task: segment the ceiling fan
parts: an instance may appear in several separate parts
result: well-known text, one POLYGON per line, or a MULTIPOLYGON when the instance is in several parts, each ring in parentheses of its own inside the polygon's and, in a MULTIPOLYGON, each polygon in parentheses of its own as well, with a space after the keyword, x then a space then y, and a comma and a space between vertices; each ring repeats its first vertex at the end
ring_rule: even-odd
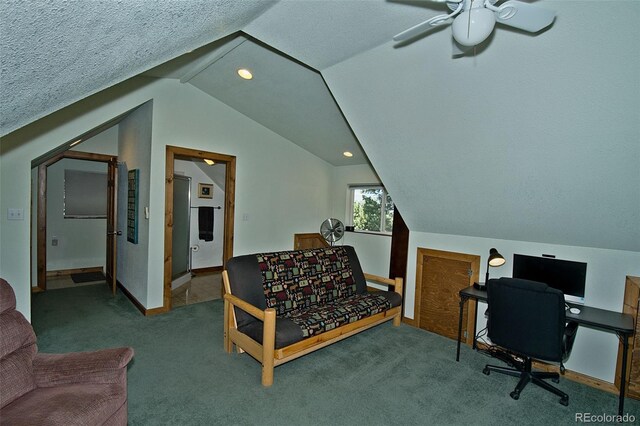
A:
MULTIPOLYGON (((392 37, 394 41, 406 41, 423 34, 435 27, 452 24, 452 31, 453 39, 462 47, 473 47, 485 41, 493 31, 496 22, 529 32, 535 33, 551 25, 555 18, 555 12, 551 10, 515 0, 509 0, 500 4, 501 0, 429 0, 441 3, 445 3, 452 12, 448 14, 438 15, 412 27, 392 37)), ((463 49, 456 53, 464 53, 463 49)))

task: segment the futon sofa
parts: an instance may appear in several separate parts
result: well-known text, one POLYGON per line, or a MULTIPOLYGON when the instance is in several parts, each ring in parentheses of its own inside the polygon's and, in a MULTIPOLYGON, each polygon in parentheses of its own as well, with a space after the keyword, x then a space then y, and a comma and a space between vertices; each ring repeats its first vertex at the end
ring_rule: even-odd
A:
POLYGON ((133 350, 129 348, 106 349, 101 351, 60 354, 47 354, 37 353, 36 337, 30 324, 16 308, 16 299, 12 288, 4 279, 0 279, 0 423, 4 425, 126 425, 128 416, 127 409, 127 365, 133 356, 133 350))
POLYGON ((262 364, 262 385, 272 386, 274 367, 389 320, 396 326, 401 322, 402 278, 391 279, 363 273, 355 250, 349 246, 334 247, 255 254, 235 257, 228 261, 223 277, 225 291, 224 302, 224 345, 227 352, 232 352, 234 343, 239 353, 245 351, 262 364), (376 291, 368 288, 368 281, 392 287, 394 291, 376 291))

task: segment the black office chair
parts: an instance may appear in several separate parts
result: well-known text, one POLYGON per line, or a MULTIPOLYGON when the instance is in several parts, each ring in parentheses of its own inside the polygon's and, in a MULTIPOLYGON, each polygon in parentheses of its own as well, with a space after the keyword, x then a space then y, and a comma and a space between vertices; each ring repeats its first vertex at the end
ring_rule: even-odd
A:
POLYGON ((564 373, 563 362, 568 359, 575 337, 578 324, 574 322, 566 324, 564 296, 562 292, 539 282, 512 278, 490 279, 487 284, 489 313, 488 324, 488 338, 495 344, 505 349, 516 357, 510 363, 514 368, 486 365, 482 372, 487 375, 493 371, 521 378, 510 396, 515 400, 519 399, 520 393, 530 381, 539 386, 559 396, 561 405, 568 406, 569 395, 542 380, 548 378, 558 384, 560 378, 558 373, 532 371, 532 358, 560 364, 560 371, 564 373))

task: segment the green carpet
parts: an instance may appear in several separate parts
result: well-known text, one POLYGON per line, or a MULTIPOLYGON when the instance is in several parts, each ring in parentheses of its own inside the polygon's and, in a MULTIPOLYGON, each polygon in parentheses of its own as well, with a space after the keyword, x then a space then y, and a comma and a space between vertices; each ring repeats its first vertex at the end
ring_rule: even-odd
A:
MULTIPOLYGON (((455 362, 455 341, 405 325, 395 327, 387 323, 276 368, 274 386, 264 389, 260 383, 260 365, 247 354, 224 353, 222 332, 223 304, 219 300, 178 308, 167 314, 144 318, 121 292, 114 298, 104 285, 95 285, 33 294, 33 322, 40 351, 52 353, 91 350, 116 346, 132 346, 136 353, 128 371, 129 424, 134 425, 256 425, 356 425, 575 424, 575 413, 617 414, 617 396, 563 379, 558 386, 570 395, 569 407, 560 406, 557 397, 533 385, 528 385, 517 402, 509 397, 518 379, 497 374, 485 375, 480 372, 489 359, 464 345, 460 362, 455 362)), ((640 419, 640 401, 626 399, 625 411, 640 419)))

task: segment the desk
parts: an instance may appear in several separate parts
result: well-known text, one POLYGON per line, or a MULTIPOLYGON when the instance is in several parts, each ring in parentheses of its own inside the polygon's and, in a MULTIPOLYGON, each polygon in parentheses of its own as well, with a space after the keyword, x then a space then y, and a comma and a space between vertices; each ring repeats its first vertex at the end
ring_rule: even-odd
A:
MULTIPOLYGON (((566 314, 567 321, 574 321, 580 325, 608 332, 614 332, 623 342, 623 349, 621 379, 621 384, 619 394, 618 414, 623 415, 624 402, 626 383, 626 373, 628 345, 628 338, 632 336, 634 332, 634 327, 632 315, 586 306, 574 305, 582 311, 578 314, 572 314, 567 309, 566 314)), ((477 301, 487 302, 487 292, 475 289, 471 286, 460 291, 460 307, 457 344, 456 361, 459 361, 462 326, 463 312, 464 304, 470 299, 477 301)), ((477 317, 474 318, 473 333, 473 349, 476 350, 476 329, 477 317)))

